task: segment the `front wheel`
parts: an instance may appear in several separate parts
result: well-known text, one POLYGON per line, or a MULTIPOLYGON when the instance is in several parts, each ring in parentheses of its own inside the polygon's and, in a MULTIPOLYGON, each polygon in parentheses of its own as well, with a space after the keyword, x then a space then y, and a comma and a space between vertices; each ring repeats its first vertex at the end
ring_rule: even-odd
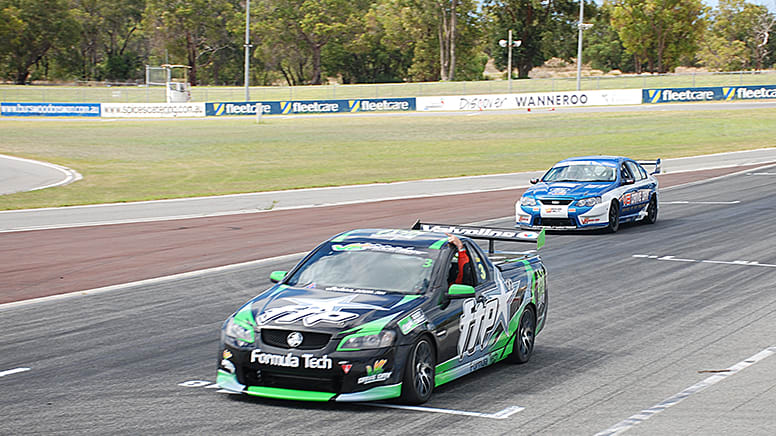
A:
POLYGON ((434 350, 429 340, 425 337, 421 337, 413 345, 408 357, 402 385, 402 401, 408 404, 421 404, 427 401, 432 394, 435 382, 435 361, 434 350))
POLYGON ((512 352, 506 359, 511 363, 523 364, 529 361, 533 351, 536 325, 536 318, 532 309, 526 308, 521 316, 512 352))
POLYGON ((619 227, 620 211, 619 204, 615 201, 613 201, 610 206, 609 210, 608 219, 609 220, 608 225, 606 229, 609 233, 616 233, 619 227))
POLYGON ((647 208, 647 214, 644 219, 644 223, 649 224, 653 224, 656 222, 658 214, 658 206, 657 199, 655 195, 653 195, 650 200, 649 204, 647 208))

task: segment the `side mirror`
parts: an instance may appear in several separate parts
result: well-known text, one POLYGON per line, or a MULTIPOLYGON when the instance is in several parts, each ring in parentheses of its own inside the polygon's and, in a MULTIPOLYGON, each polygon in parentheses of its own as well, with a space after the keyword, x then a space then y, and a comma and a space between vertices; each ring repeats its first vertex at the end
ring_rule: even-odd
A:
POLYGON ((288 272, 286 271, 272 271, 270 275, 270 281, 274 283, 277 283, 283 280, 286 276, 288 272))
POLYGON ((528 181, 532 184, 537 184, 539 181, 539 179, 537 178, 533 178, 528 181))
POLYGON ((449 288, 446 294, 448 298, 453 299, 458 299, 471 298, 475 297, 475 291, 474 287, 468 285, 456 284, 452 284, 449 288))
POLYGON ((629 178, 624 178, 622 182, 623 185, 630 185, 635 183, 635 181, 633 178, 627 177, 629 178))

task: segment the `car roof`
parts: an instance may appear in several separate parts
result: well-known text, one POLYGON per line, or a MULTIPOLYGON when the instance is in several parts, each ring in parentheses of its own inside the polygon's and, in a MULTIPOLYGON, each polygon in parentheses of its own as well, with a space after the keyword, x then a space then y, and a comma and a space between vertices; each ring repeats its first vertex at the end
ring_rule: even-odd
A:
POLYGON ((556 165, 561 163, 579 161, 601 161, 616 162, 620 162, 631 159, 625 157, 619 156, 597 155, 592 155, 590 156, 583 156, 567 158, 560 161, 556 163, 556 165))
MULTIPOLYGON (((409 246, 423 248, 442 248, 447 241, 447 237, 444 233, 401 229, 357 229, 341 233, 333 237, 328 241, 337 243, 360 242, 372 242, 390 245, 394 245, 409 246)), ((464 236, 460 236, 461 239, 469 239, 464 236)))

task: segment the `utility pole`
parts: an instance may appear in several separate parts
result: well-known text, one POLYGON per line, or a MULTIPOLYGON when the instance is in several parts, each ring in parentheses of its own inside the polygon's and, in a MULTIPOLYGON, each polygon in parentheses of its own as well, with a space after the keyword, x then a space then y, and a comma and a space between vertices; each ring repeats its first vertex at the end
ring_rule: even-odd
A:
POLYGON ((252 46, 250 43, 250 0, 246 0, 246 10, 245 33, 245 70, 244 74, 245 76, 244 80, 245 88, 245 100, 246 102, 250 100, 249 80, 250 58, 250 49, 252 46))

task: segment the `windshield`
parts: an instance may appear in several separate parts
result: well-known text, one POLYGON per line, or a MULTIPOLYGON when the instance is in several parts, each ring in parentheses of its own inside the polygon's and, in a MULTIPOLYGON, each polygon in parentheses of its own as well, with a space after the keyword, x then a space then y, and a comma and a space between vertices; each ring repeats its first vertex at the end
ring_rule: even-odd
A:
POLYGON ((616 176, 615 167, 607 166, 600 164, 591 163, 587 164, 578 164, 552 167, 541 180, 545 182, 612 182, 616 180, 616 176))
POLYGON ((430 283, 432 270, 440 250, 428 250, 423 248, 398 246, 366 242, 344 244, 328 243, 323 246, 294 273, 285 283, 294 287, 325 288, 335 287, 396 292, 407 294, 416 294, 425 292, 430 283))

